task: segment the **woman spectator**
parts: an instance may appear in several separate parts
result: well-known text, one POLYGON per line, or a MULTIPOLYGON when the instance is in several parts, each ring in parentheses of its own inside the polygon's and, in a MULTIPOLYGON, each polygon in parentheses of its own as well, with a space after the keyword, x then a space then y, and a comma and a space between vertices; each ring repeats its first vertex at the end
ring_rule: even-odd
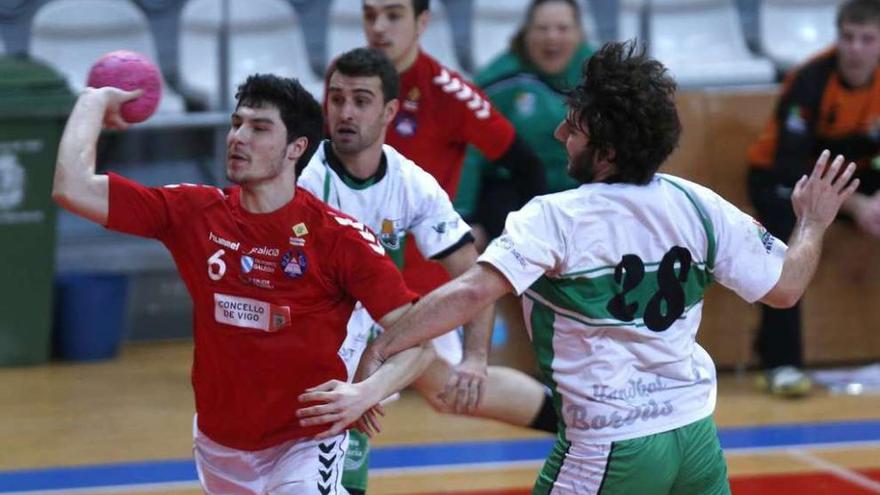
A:
MULTIPOLYGON (((541 159, 547 178, 548 193, 564 190, 575 186, 576 182, 566 174, 567 159, 564 147, 553 136, 556 127, 566 114, 566 91, 576 85, 581 75, 581 65, 594 51, 586 44, 578 3, 574 0, 533 0, 527 11, 525 21, 511 41, 509 50, 496 58, 480 71, 473 81, 483 89, 497 109, 508 118, 530 147, 541 159)), ((464 173, 456 199, 456 208, 474 224, 482 225, 489 240, 500 234, 507 213, 520 207, 531 198, 520 197, 510 180, 509 174, 502 168, 489 166, 489 162, 475 149, 471 149, 466 160, 464 173)))

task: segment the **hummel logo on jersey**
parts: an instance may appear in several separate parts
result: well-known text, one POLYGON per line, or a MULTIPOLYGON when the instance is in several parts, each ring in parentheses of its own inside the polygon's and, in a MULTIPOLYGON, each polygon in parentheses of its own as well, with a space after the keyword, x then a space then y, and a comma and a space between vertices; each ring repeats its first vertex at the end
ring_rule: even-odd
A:
POLYGON ((324 467, 329 469, 332 464, 336 459, 336 455, 331 456, 333 457, 329 457, 319 456, 319 460, 320 462, 324 467))
POLYGON ((240 244, 239 242, 233 242, 225 239, 221 237, 217 236, 211 232, 209 232, 209 240, 215 243, 228 248, 234 251, 238 251, 240 244))
POLYGON ((182 187, 202 187, 209 188, 213 190, 218 193, 221 198, 226 198, 227 196, 225 192, 221 189, 215 186, 203 185, 188 183, 180 183, 176 184, 169 184, 162 187, 169 189, 176 189, 182 187))
POLYGON ((336 446, 336 442, 330 442, 326 443, 319 443, 318 446, 321 453, 318 457, 319 461, 323 468, 319 466, 318 471, 320 475, 321 479, 317 481, 318 488, 322 495, 326 495, 330 493, 333 487, 331 480, 333 477, 333 471, 331 467, 337 458, 337 454, 330 455, 336 446))
POLYGON ((474 111, 475 116, 480 120, 484 120, 490 116, 490 104, 472 89, 467 83, 463 82, 457 77, 453 77, 446 69, 442 69, 440 74, 433 79, 434 83, 440 86, 445 93, 454 93, 455 97, 460 101, 467 101, 466 107, 474 111))

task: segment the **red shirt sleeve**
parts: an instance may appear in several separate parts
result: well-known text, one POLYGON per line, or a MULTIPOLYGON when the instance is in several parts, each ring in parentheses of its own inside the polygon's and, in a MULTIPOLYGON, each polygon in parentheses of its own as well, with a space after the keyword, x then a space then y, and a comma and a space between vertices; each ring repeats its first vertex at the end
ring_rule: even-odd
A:
MULTIPOLYGON (((444 107, 454 109, 458 117, 455 121, 460 123, 456 128, 460 134, 459 139, 475 146, 491 161, 498 159, 507 151, 515 137, 515 129, 508 119, 498 112, 483 92, 478 88, 455 72, 449 72, 449 82, 445 84, 438 83, 448 104, 444 107)), ((441 73, 441 83, 443 78, 441 73)))
POLYGON ((349 222, 343 229, 332 256, 338 263, 338 274, 342 287, 354 298, 362 303, 374 320, 378 321, 391 311, 416 300, 419 296, 407 287, 400 272, 389 257, 385 253, 376 236, 362 224, 343 218, 349 222))
POLYGON ((108 218, 106 227, 112 230, 152 238, 159 238, 167 231, 171 222, 171 212, 168 189, 147 187, 111 172, 108 176, 109 182, 109 207, 108 218))

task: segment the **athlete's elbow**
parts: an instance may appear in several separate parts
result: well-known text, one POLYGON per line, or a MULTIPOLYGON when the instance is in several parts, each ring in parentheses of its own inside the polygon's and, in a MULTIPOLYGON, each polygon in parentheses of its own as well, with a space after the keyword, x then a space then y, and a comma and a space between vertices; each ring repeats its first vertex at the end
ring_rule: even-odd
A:
POLYGON ((62 178, 60 178, 56 175, 51 193, 52 200, 59 206, 66 209, 70 209, 71 201, 71 195, 62 178))
POLYGON ((802 297, 803 291, 780 289, 775 288, 762 299, 761 300, 762 303, 770 307, 777 309, 787 309, 795 306, 802 297))
POLYGON ((52 200, 60 206, 65 207, 70 204, 72 193, 72 185, 68 171, 70 166, 60 155, 56 164, 53 180, 51 195, 52 200))

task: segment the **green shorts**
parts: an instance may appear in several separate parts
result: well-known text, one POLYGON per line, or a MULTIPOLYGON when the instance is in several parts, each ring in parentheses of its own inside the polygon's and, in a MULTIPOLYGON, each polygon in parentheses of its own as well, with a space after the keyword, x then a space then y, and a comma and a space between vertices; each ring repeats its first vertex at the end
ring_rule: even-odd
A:
POLYGON ((730 495, 726 464, 713 419, 708 417, 670 431, 628 440, 594 444, 571 443, 560 437, 538 476, 532 495, 568 494, 589 495, 618 495, 629 494, 652 495, 730 495))
POLYGON ((345 458, 342 480, 342 486, 349 491, 366 492, 368 478, 369 440, 365 434, 352 428, 349 432, 349 443, 345 458))

